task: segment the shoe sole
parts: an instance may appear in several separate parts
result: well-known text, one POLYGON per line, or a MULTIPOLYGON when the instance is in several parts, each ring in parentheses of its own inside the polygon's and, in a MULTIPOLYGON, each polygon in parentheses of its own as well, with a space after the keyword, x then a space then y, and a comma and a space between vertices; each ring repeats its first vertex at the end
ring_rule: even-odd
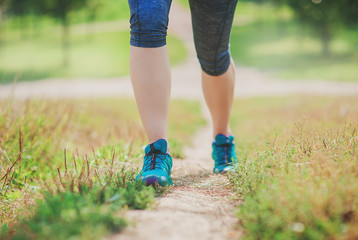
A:
POLYGON ((221 170, 217 169, 219 168, 214 168, 213 171, 214 174, 225 174, 229 172, 233 172, 235 171, 234 166, 229 166, 231 167, 227 167, 221 170))
POLYGON ((148 186, 151 186, 162 185, 160 184, 158 179, 153 177, 149 177, 151 178, 146 178, 144 181, 147 187, 148 186))
POLYGON ((172 181, 171 177, 169 177, 168 182, 166 179, 165 181, 161 180, 156 177, 152 176, 153 177, 148 177, 143 180, 146 185, 147 186, 151 186, 155 187, 156 186, 160 186, 164 187, 168 185, 172 185, 173 184, 172 181))

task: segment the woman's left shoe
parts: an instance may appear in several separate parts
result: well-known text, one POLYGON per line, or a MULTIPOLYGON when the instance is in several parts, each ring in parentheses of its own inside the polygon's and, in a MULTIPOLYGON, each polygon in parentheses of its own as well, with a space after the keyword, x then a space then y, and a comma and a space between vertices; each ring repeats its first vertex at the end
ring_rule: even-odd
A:
POLYGON ((238 163, 236 155, 234 139, 234 136, 230 135, 228 137, 222 134, 218 134, 215 138, 215 140, 212 144, 213 151, 212 153, 212 157, 215 162, 215 166, 213 170, 214 173, 224 173, 228 172, 233 171, 236 164, 238 163))

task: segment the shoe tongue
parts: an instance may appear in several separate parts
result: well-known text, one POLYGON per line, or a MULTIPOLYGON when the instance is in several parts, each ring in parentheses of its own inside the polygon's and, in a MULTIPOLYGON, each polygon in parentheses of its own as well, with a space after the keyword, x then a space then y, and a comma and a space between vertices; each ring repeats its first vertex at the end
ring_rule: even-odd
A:
POLYGON ((215 138, 215 143, 218 145, 222 145, 228 143, 232 143, 234 139, 235 138, 231 135, 228 137, 226 137, 226 136, 222 134, 218 134, 215 138))
POLYGON ((164 154, 166 154, 167 150, 167 141, 163 139, 160 139, 155 142, 146 146, 145 150, 145 154, 148 154, 154 151, 159 151, 164 154), (152 144, 152 148, 151 146, 152 144))

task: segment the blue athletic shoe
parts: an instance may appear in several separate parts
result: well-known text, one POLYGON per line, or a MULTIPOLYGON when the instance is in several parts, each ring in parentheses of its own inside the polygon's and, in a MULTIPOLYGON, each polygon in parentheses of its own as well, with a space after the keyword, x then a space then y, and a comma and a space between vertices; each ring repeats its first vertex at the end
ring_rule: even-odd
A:
POLYGON ((237 165, 237 159, 235 149, 234 136, 232 136, 226 137, 226 136, 222 134, 218 134, 215 138, 215 140, 212 144, 213 151, 212 153, 212 157, 215 162, 215 166, 213 170, 214 173, 225 173, 233 170, 235 165, 236 163, 237 165))
POLYGON ((165 139, 160 139, 155 142, 146 146, 143 167, 140 173, 136 178, 136 181, 139 180, 144 182, 147 186, 159 184, 157 185, 163 186, 172 185, 171 170, 173 162, 171 157, 167 151, 167 143, 165 139))

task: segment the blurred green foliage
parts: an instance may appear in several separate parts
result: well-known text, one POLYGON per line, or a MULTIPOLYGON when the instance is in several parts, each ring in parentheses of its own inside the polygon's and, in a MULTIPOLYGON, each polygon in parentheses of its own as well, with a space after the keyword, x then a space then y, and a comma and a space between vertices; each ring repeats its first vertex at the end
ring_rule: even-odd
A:
MULTIPOLYGON (((3 40, 0 46, 0 83, 10 83, 14 81, 28 81, 49 78, 100 78, 120 76, 129 74, 128 60, 129 56, 129 7, 127 1, 107 0, 86 0, 83 5, 71 3, 72 7, 60 10, 60 1, 48 1, 47 5, 37 8, 35 4, 40 4, 40 0, 27 1, 15 0, 6 2, 6 7, 0 8, 6 13, 3 18, 3 25, 0 24, 0 40, 3 33, 3 40), (61 16, 63 17, 66 9, 66 23, 64 26, 61 16)), ((168 39, 169 46, 168 48, 170 61, 172 65, 182 62, 186 57, 186 49, 180 40, 169 34, 168 39)))
POLYGON ((356 26, 358 23, 358 2, 355 0, 302 0, 298 1, 286 0, 270 0, 275 3, 288 5, 294 12, 297 19, 303 24, 313 29, 313 30, 320 38, 322 45, 322 55, 326 56, 330 54, 330 43, 339 28, 344 27, 356 26))
MULTIPOLYGON (((62 54, 61 47, 61 36, 55 27, 48 27, 36 36, 30 36, 27 38, 21 38, 20 33, 7 36, 8 41, 0 53, 0 83, 12 83, 15 78, 19 81, 26 81, 37 80, 45 78, 97 78, 116 77, 129 74, 129 31, 120 30, 113 32, 92 33, 78 32, 71 35, 71 44, 72 48, 70 56, 71 60, 70 64, 67 68, 63 68, 61 58, 62 54)), ((169 58, 172 65, 175 65, 185 60, 186 56, 186 49, 179 39, 169 34, 167 41, 168 45, 169 58)))
MULTIPOLYGON (((7 45, 11 44, 11 37, 19 31, 21 34, 21 40, 25 42, 29 46, 29 36, 33 39, 41 38, 42 34, 46 29, 47 35, 56 36, 61 36, 60 45, 62 49, 60 54, 61 62, 56 68, 63 68, 59 70, 67 71, 72 65, 72 42, 70 38, 70 25, 74 23, 91 23, 97 21, 103 21, 123 19, 129 17, 129 9, 125 1, 107 0, 109 1, 93 0, 34 0, 30 1, 26 0, 2 0, 0 3, 0 41, 3 45, 0 45, 0 55, 6 54, 7 50, 7 45), (57 30, 59 23, 62 29, 54 34, 53 28, 57 30)), ((51 68, 43 68, 40 73, 35 70, 34 77, 40 78, 41 76, 45 76, 49 77, 48 72, 53 72, 53 67, 51 68)), ((33 69, 24 69, 20 66, 14 71, 19 72, 23 71, 25 74, 33 69)), ((11 70, 6 70, 5 74, 13 75, 11 70)), ((89 35, 93 29, 89 25, 88 29, 89 35)), ((18 60, 20 55, 15 55, 18 60)))
MULTIPOLYGON (((108 77, 128 74, 128 44, 129 35, 123 31, 128 31, 129 8, 127 1, 107 0, 81 0, 82 6, 71 2, 72 7, 66 7, 66 19, 70 26, 70 37, 67 28, 61 28, 61 18, 64 12, 60 7, 58 0, 0 0, 0 7, 0 76, 0 82, 4 83, 13 82, 16 77, 19 81, 58 77, 108 77), (116 27, 119 33, 109 32, 97 34, 95 23, 104 22, 110 24, 112 20, 125 22, 124 28, 116 27), (42 1, 47 4, 36 7, 42 1)), ((334 1, 330 0, 304 0, 298 1, 276 0, 261 0, 251 1, 243 0, 239 2, 232 35, 231 48, 234 59, 241 64, 257 67, 284 78, 348 81, 357 81, 358 71, 356 67, 358 61, 357 40, 358 31, 357 20, 357 2, 353 0, 334 1)), ((186 56, 184 45, 177 39, 169 37, 169 49, 171 63, 175 64, 184 60, 186 56)), ((179 3, 188 7, 188 0, 180 0, 179 3)))
POLYGON ((275 5, 271 3, 256 4, 248 2, 241 2, 238 6, 231 38, 231 50, 234 60, 242 65, 255 67, 263 71, 269 75, 283 79, 306 80, 356 81, 358 81, 358 68, 354 67, 358 64, 358 26, 354 25, 344 27, 343 25, 336 30, 336 34, 330 43, 330 55, 326 56, 322 55, 322 44, 315 31, 305 24, 303 26, 295 17, 295 13, 289 6, 283 5, 275 5))

